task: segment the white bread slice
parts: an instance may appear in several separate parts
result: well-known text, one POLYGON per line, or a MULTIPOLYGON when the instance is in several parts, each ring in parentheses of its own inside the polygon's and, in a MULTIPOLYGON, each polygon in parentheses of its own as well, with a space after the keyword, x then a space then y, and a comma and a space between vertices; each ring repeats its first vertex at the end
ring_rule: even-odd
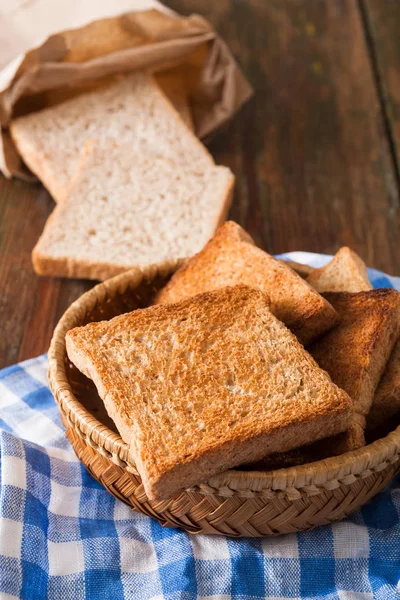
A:
POLYGON ((68 199, 56 206, 33 252, 33 264, 37 274, 95 279, 105 279, 133 267, 141 267, 191 256, 203 247, 225 216, 230 203, 234 177, 228 168, 210 165, 178 166, 166 159, 133 152, 130 144, 120 145, 112 141, 87 142, 80 170, 68 199))
POLYGON ((347 429, 351 411, 351 401, 345 392, 333 384, 326 372, 322 371, 293 335, 268 309, 268 299, 263 292, 244 286, 235 286, 197 296, 176 304, 154 306, 122 315, 111 320, 94 323, 68 331, 66 339, 68 356, 78 369, 93 380, 110 416, 114 421, 123 439, 127 442, 150 500, 167 498, 218 473, 242 463, 260 459, 268 453, 287 450, 347 429))
POLYGON ((194 295, 229 285, 243 284, 253 286, 262 290, 271 297, 271 311, 292 330, 303 344, 309 343, 338 322, 338 316, 330 304, 284 262, 277 260, 267 253, 256 247, 251 237, 236 222, 228 221, 222 225, 204 249, 176 271, 170 281, 159 294, 156 303, 166 303, 175 302, 194 295))
MULTIPOLYGON (((176 69, 173 69, 165 71, 159 72, 153 74, 156 82, 176 110, 183 121, 190 130, 194 132, 194 126, 188 93, 183 75, 176 69)), ((43 93, 46 105, 51 106, 65 102, 82 94, 94 91, 98 91, 101 87, 113 84, 117 81, 120 81, 123 76, 119 75, 113 75, 101 79, 85 81, 73 86, 65 86, 48 90, 43 93)))
POLYGON ((112 138, 121 143, 130 143, 133 150, 167 158, 173 162, 184 165, 209 166, 214 164, 211 156, 202 144, 183 122, 152 76, 142 72, 136 72, 100 89, 80 95, 60 104, 20 118, 11 123, 10 130, 13 139, 24 161, 43 183, 57 202, 66 197, 72 179, 76 172, 81 151, 86 140, 112 138))
POLYGON ((364 262, 357 254, 347 247, 342 247, 335 255, 329 263, 323 267, 313 270, 307 278, 308 283, 319 292, 350 292, 354 293, 371 290, 373 287, 369 281, 366 266, 364 262))

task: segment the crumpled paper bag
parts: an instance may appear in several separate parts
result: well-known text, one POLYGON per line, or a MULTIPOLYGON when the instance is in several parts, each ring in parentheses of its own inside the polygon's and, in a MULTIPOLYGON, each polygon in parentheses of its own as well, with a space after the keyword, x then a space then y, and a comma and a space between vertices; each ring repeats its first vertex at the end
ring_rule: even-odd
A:
POLYGON ((226 45, 204 18, 198 15, 181 17, 154 0, 120 0, 113 2, 106 0, 31 0, 27 3, 10 3, 9 13, 0 7, 0 67, 6 63, 0 72, 0 169, 7 177, 16 176, 28 179, 35 179, 23 163, 8 132, 8 125, 13 118, 61 101, 85 89, 91 89, 118 73, 124 73, 137 69, 157 71, 174 68, 184 76, 189 95, 196 135, 204 140, 209 137, 231 117, 251 95, 252 91, 226 45))

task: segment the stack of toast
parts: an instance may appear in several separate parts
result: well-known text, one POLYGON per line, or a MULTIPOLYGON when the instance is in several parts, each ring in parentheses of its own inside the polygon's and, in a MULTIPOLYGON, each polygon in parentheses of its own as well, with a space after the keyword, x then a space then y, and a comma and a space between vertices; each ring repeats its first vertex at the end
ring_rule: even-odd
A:
POLYGON ((215 165, 211 155, 194 134, 189 102, 183 79, 176 70, 156 76, 144 72, 135 72, 126 76, 117 76, 101 85, 60 102, 52 94, 52 106, 16 119, 10 126, 11 137, 26 164, 48 189, 57 204, 33 253, 33 263, 37 274, 80 278, 103 279, 127 269, 187 258, 200 250, 225 218, 230 205, 235 178, 228 168, 215 165))
POLYGON ((347 248, 342 248, 325 267, 301 275, 255 246, 250 236, 237 223, 225 222, 202 250, 178 269, 164 288, 155 296, 153 305, 112 319, 72 329, 66 336, 67 353, 70 359, 95 385, 122 437, 128 444, 149 498, 157 500, 168 498, 229 468, 272 469, 308 463, 360 448, 365 444, 365 431, 369 435, 389 420, 394 425, 393 415, 400 412, 400 293, 391 289, 372 290, 363 261, 347 248))

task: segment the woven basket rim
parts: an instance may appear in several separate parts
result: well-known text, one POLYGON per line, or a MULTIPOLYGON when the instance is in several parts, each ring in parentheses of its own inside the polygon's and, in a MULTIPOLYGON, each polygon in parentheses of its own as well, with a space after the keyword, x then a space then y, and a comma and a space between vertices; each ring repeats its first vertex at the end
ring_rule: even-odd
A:
MULTIPOLYGON (((315 495, 353 482, 359 478, 365 478, 384 469, 390 464, 396 462, 400 454, 400 426, 385 437, 357 450, 342 455, 299 466, 268 471, 252 471, 230 470, 211 478, 206 482, 190 488, 190 491, 196 491, 206 495, 217 494, 227 497, 237 494, 251 497, 258 494, 285 496, 293 499, 306 495, 315 495)), ((55 329, 51 342, 48 355, 49 362, 48 375, 50 387, 64 417, 82 439, 102 455, 111 459, 113 463, 138 476, 136 466, 129 453, 128 446, 119 435, 97 420, 75 397, 67 378, 64 359, 66 355, 65 340, 66 332, 81 323, 85 314, 112 296, 124 294, 128 288, 134 289, 143 281, 151 282, 157 275, 167 276, 175 270, 182 261, 166 261, 158 265, 154 265, 144 268, 134 268, 96 285, 71 304, 62 316, 55 329)))

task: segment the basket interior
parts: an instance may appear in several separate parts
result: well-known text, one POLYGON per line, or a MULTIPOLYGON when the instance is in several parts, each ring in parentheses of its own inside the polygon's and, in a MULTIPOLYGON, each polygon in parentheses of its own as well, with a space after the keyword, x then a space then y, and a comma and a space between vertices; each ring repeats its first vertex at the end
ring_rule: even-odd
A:
MULTIPOLYGON (((84 316, 77 325, 83 325, 92 322, 107 320, 130 311, 150 306, 153 302, 155 294, 166 284, 171 275, 158 275, 150 279, 143 279, 139 286, 134 283, 129 284, 118 293, 110 294, 104 302, 97 302, 94 306, 87 310, 84 316)), ((65 352, 65 371, 74 396, 82 404, 84 408, 102 424, 115 433, 119 435, 114 423, 107 413, 103 402, 99 396, 94 383, 80 372, 69 360, 65 352)), ((397 426, 399 420, 393 420, 393 427, 377 431, 366 440, 368 445, 376 440, 384 437, 397 426)))

